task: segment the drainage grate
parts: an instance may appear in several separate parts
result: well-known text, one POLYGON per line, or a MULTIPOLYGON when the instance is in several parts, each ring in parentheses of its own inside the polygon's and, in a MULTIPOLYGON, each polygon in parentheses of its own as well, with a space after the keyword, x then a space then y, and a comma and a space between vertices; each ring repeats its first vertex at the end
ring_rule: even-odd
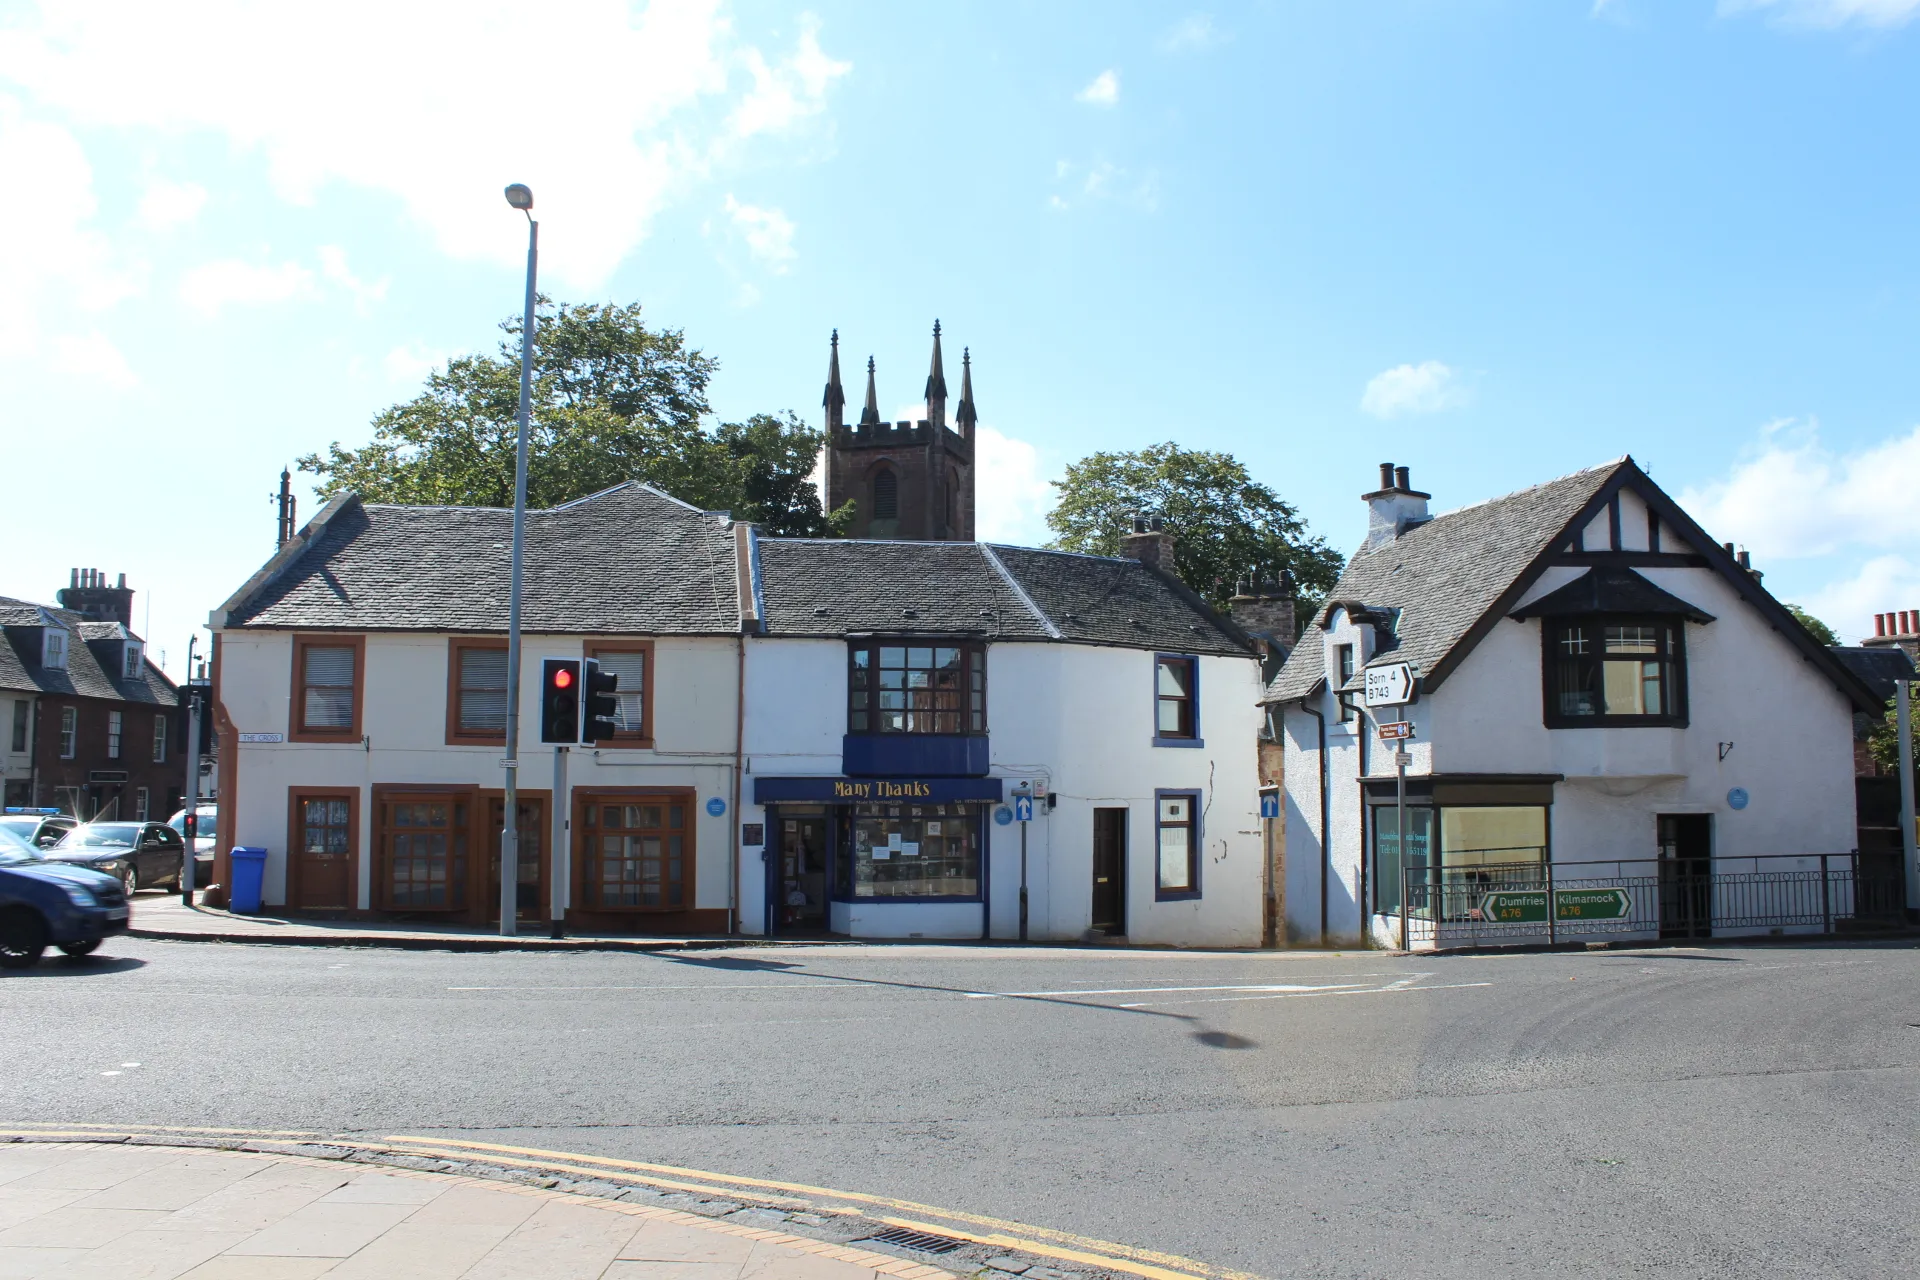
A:
POLYGON ((964 1245, 964 1241, 924 1232, 903 1228, 893 1227, 880 1231, 856 1243, 880 1243, 928 1254, 943 1255, 956 1251, 964 1245))

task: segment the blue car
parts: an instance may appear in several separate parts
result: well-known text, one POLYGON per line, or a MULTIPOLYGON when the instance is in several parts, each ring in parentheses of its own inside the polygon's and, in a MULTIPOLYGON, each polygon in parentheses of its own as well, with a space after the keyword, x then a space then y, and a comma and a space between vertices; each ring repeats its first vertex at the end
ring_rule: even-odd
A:
POLYGON ((70 956, 83 956, 95 950, 106 936, 126 931, 129 924, 128 899, 120 880, 111 874, 45 859, 35 847, 11 832, 0 828, 0 968, 25 968, 37 963, 47 946, 53 945, 70 956))

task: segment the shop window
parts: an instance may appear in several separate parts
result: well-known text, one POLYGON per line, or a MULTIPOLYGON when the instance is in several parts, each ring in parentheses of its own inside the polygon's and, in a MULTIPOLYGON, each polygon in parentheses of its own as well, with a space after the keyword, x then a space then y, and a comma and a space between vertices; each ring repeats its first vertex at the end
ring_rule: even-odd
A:
POLYGON ((1432 854, 1434 809, 1423 805, 1406 807, 1407 835, 1403 845, 1398 832, 1399 810, 1398 805, 1374 805, 1372 828, 1374 840, 1371 882, 1374 912, 1395 915, 1401 910, 1404 886, 1409 880, 1420 882, 1427 876, 1432 854))
POLYGON ((1198 696, 1198 659, 1192 656, 1163 654, 1156 657, 1155 716, 1154 746, 1203 746, 1199 733, 1198 696))
POLYGON ((77 709, 69 706, 61 709, 59 749, 60 759, 72 759, 76 757, 77 737, 77 709))
POLYGON ((307 638, 297 638, 294 647, 294 676, 293 741, 351 741, 360 738, 359 726, 364 653, 362 639, 307 638))
POLYGON ((684 909, 690 906, 687 875, 689 839, 686 803, 679 800, 653 799, 627 803, 588 802, 585 811, 587 861, 586 876, 589 905, 604 908, 684 909))
MULTIPOLYGON (((1440 806, 1408 805, 1405 848, 1397 838, 1397 805, 1381 802, 1371 806, 1372 863, 1371 894, 1374 911, 1389 914, 1401 911, 1403 884, 1432 885, 1436 879, 1443 895, 1444 919, 1474 919, 1484 892, 1505 886, 1535 887, 1541 884, 1548 855, 1549 812, 1547 806, 1523 805, 1440 806)), ((1413 915, 1431 915, 1432 887, 1413 890, 1413 915)))
POLYGON ((106 756, 110 759, 118 759, 121 755, 121 749, 123 722, 123 713, 115 711, 107 714, 107 743, 106 756))
POLYGON ((1598 616, 1547 620, 1544 625, 1547 680, 1545 717, 1548 727, 1668 725, 1685 724, 1683 625, 1678 619, 1626 619, 1598 616))
POLYGON ((859 805, 853 812, 854 849, 851 860, 841 860, 838 894, 842 899, 887 898, 977 898, 980 890, 980 831, 978 815, 969 805, 957 803, 910 805, 859 805))
POLYGON ((165 712, 155 713, 153 724, 152 747, 152 758, 154 763, 162 763, 166 762, 169 730, 169 719, 165 712))
POLYGON ((463 798, 415 798, 382 801, 379 837, 384 871, 386 908, 396 910, 421 909, 441 910, 465 907, 467 873, 468 808, 463 798))
POLYGON ((652 646, 644 643, 590 646, 586 655, 597 660, 603 670, 617 677, 614 739, 599 745, 650 746, 654 736, 651 718, 650 681, 653 651, 652 646))
POLYGON ((977 644, 943 645, 913 645, 883 641, 857 643, 850 648, 848 732, 858 734, 977 734, 985 732, 985 648, 977 644))
POLYGON ((1198 806, 1199 792, 1177 791, 1158 791, 1156 795, 1156 897, 1161 900, 1197 897, 1200 891, 1199 864, 1200 835, 1198 806))

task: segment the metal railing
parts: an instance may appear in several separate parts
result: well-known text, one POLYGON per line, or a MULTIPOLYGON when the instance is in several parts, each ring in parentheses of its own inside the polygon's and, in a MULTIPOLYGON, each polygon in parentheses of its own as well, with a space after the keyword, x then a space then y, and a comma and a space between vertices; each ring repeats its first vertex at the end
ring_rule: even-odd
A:
POLYGON ((1403 947, 1531 945, 1612 937, 1689 938, 1787 933, 1814 935, 1895 928, 1904 920, 1905 884, 1898 861, 1851 852, 1815 855, 1771 855, 1710 859, 1634 859, 1576 862, 1531 862, 1458 867, 1409 867, 1402 873, 1402 911, 1388 917, 1403 947))

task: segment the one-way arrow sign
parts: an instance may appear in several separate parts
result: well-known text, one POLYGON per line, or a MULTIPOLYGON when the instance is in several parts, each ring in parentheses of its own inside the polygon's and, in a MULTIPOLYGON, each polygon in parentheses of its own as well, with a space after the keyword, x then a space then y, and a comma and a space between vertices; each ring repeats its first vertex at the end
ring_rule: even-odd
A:
POLYGON ((1364 702, 1369 707, 1404 705, 1414 700, 1415 678, 1410 664, 1402 662, 1376 667, 1370 667, 1365 670, 1364 702))

